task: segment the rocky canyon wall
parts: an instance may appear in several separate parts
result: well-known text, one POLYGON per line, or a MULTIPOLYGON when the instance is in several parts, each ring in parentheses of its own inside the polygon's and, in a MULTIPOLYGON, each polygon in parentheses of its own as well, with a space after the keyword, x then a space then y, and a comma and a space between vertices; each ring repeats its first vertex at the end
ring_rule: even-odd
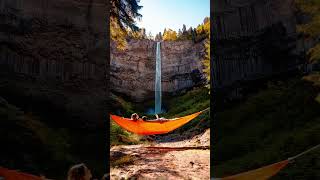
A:
POLYGON ((231 86, 237 82, 252 80, 270 76, 274 74, 289 71, 293 69, 299 68, 305 64, 304 54, 312 46, 312 42, 301 38, 296 31, 297 19, 293 0, 286 0, 282 1, 278 0, 237 0, 223 1, 215 0, 213 3, 215 4, 212 16, 213 20, 213 29, 212 36, 217 44, 213 48, 212 68, 215 69, 213 77, 213 83, 216 88, 222 88, 227 86, 231 86))
POLYGON ((1 89, 9 89, 15 87, 18 91, 22 92, 27 96, 37 97, 42 96, 49 98, 56 105, 64 108, 75 117, 79 117, 79 121, 91 122, 96 125, 100 122, 100 127, 103 122, 103 118, 105 113, 105 107, 103 103, 106 97, 105 86, 105 68, 107 60, 107 46, 106 41, 107 25, 106 23, 107 13, 106 9, 107 1, 97 0, 90 0, 86 1, 78 0, 1 0, 0 5, 0 71, 1 89))
MULTIPOLYGON (((122 51, 117 49, 113 44, 111 48, 110 76, 111 88, 113 91, 127 95, 134 101, 142 101, 154 98, 155 75, 156 73, 155 65, 156 61, 156 42, 151 40, 130 40, 128 43, 127 48, 122 51)), ((203 42, 195 43, 188 41, 167 41, 161 42, 162 77, 162 90, 165 95, 172 95, 184 90, 192 87, 204 79, 203 72, 203 66, 202 61, 205 51, 203 42)))

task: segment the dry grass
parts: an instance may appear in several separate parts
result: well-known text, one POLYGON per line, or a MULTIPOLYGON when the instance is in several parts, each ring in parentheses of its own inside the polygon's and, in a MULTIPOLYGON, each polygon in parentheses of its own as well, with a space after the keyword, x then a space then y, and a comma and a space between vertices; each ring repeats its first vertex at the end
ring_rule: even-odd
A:
POLYGON ((119 158, 115 160, 110 162, 110 166, 113 167, 121 167, 127 165, 134 164, 135 160, 135 157, 134 157, 130 155, 125 155, 121 157, 119 157, 119 158))

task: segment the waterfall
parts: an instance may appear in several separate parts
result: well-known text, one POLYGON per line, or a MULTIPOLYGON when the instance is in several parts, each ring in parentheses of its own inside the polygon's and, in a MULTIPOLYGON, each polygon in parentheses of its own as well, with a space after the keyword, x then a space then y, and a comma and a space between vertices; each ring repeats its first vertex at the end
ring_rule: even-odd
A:
POLYGON ((161 107, 162 102, 161 101, 161 57, 160 42, 157 42, 156 51, 156 68, 155 85, 155 114, 161 113, 162 108, 161 107))

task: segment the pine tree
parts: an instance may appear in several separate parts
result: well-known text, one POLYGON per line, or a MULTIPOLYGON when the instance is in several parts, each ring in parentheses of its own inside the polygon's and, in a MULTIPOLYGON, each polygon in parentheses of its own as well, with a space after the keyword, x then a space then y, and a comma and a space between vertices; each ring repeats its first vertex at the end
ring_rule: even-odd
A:
POLYGON ((152 33, 150 32, 149 31, 148 39, 153 39, 152 33))
POLYGON ((183 24, 182 33, 185 34, 186 32, 186 26, 187 25, 183 24))
POLYGON ((143 29, 142 27, 141 32, 142 39, 146 39, 147 37, 146 33, 146 29, 144 27, 143 29))
POLYGON ((190 27, 189 28, 187 31, 187 39, 191 40, 190 39, 192 40, 192 35, 193 31, 192 33, 193 29, 194 28, 190 27))
POLYGON ((138 18, 138 19, 142 17, 143 16, 137 12, 143 7, 137 4, 141 1, 137 0, 110 0, 111 7, 110 10, 110 36, 112 41, 114 41, 119 49, 123 49, 126 45, 126 39, 125 39, 128 34, 128 30, 137 31, 139 30, 135 23, 135 19, 138 18))
POLYGON ((182 32, 179 28, 178 32, 178 36, 179 38, 182 34, 182 32))
POLYGON ((203 21, 203 24, 205 24, 210 21, 210 18, 209 17, 205 17, 203 21))
POLYGON ((142 16, 138 11, 143 7, 137 4, 141 1, 139 0, 110 0, 111 7, 110 10, 110 16, 111 18, 115 18, 121 29, 125 30, 126 27, 130 28, 132 30, 137 31, 140 29, 136 26, 135 22, 135 18, 136 18, 140 19, 142 16))
POLYGON ((159 40, 161 41, 163 38, 161 32, 159 32, 159 40))
POLYGON ((193 29, 191 27, 191 33, 192 41, 195 42, 195 33, 193 29))

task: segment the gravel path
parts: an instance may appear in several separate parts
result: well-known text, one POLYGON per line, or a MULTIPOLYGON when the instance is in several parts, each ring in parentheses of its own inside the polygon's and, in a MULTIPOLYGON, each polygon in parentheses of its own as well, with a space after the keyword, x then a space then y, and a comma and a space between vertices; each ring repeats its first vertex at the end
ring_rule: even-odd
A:
POLYGON ((180 180, 193 179, 195 180, 210 179, 210 151, 209 147, 210 131, 209 128, 206 132, 191 139, 182 141, 163 143, 165 142, 157 142, 152 145, 135 145, 115 146, 110 149, 111 162, 114 162, 122 158, 126 160, 118 166, 115 166, 110 169, 110 176, 112 180, 123 179, 157 179, 180 180))

